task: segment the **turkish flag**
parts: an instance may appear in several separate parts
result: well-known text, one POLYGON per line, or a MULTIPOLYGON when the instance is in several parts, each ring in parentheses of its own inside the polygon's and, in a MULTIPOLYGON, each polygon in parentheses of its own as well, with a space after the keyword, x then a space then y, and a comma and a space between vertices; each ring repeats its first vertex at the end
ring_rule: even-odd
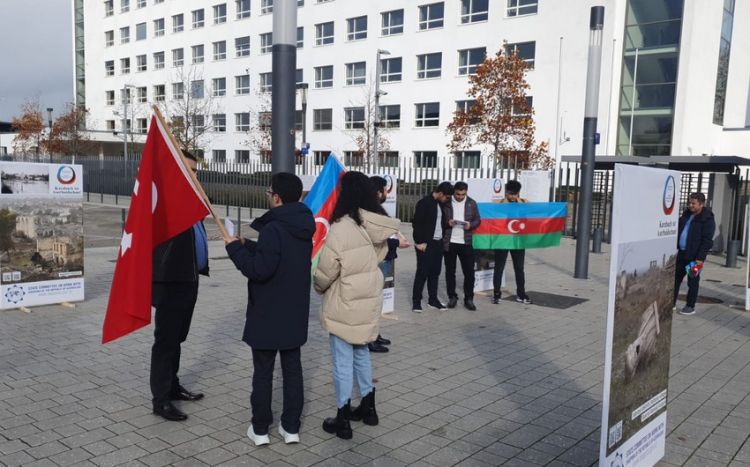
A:
POLYGON ((152 253, 155 246, 183 232, 208 215, 209 211, 179 154, 162 123, 154 116, 151 123, 131 199, 130 207, 120 246, 103 327, 102 344, 114 340, 151 323, 152 267, 152 253))

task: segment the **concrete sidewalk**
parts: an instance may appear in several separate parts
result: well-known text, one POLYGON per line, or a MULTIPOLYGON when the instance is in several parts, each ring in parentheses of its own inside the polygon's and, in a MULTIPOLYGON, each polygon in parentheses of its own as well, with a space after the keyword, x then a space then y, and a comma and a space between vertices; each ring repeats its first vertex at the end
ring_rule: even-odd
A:
MULTIPOLYGON (((306 399, 300 445, 285 445, 272 427, 272 445, 256 449, 244 435, 250 420, 249 399, 252 368, 250 349, 240 341, 246 303, 246 282, 227 258, 221 242, 211 242, 211 277, 203 281, 190 336, 183 348, 181 379, 187 388, 207 393, 205 400, 180 405, 190 416, 185 423, 169 423, 151 414, 148 378, 152 327, 147 328, 105 346, 100 345, 102 321, 119 241, 119 211, 87 205, 86 231, 104 246, 89 246, 86 252, 86 300, 73 311, 59 306, 36 307, 30 315, 13 310, 0 311, 0 464, 7 465, 408 465, 592 465, 598 458, 607 286, 608 254, 592 255, 589 281, 572 279, 574 245, 567 239, 561 248, 531 251, 527 255, 527 288, 539 304, 546 300, 538 291, 562 296, 550 303, 559 307, 525 306, 508 300, 493 306, 487 296, 476 296, 477 311, 463 310, 410 312, 410 291, 415 264, 413 250, 401 251, 397 263, 396 320, 382 320, 382 334, 393 340, 390 353, 372 355, 381 425, 374 427, 353 423, 354 439, 345 442, 321 430, 322 419, 335 413, 328 339, 318 323, 319 298, 313 294, 309 339, 303 350, 306 399), (577 301, 586 300, 564 309, 558 305, 577 301)), ((750 314, 729 306, 744 299, 744 269, 725 269, 718 258, 709 259, 700 295, 720 299, 723 303, 699 305, 696 316, 674 316, 668 414, 667 464, 750 466, 750 314)), ((281 410, 280 373, 276 374, 273 411, 277 421, 281 410)), ((509 266, 509 285, 513 285, 512 270, 509 266)))

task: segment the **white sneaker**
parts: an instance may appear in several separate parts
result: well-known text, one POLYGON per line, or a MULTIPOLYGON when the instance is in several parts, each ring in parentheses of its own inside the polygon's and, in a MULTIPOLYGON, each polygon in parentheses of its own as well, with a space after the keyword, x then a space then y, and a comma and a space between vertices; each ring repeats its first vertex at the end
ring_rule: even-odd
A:
POLYGON ((270 439, 268 434, 264 435, 257 435, 254 431, 251 423, 247 431, 247 435, 250 440, 252 440, 256 447, 257 446, 266 445, 270 444, 270 439))
POLYGON ((280 423, 278 429, 279 434, 283 437, 285 444, 294 444, 300 442, 299 433, 287 433, 284 429, 280 423))

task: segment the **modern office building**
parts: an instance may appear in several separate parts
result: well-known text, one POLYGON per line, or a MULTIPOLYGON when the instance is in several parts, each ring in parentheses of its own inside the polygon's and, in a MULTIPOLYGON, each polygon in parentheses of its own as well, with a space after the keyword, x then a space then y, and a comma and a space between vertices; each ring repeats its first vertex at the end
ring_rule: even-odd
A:
MULTIPOLYGON (((446 158, 457 166, 473 167, 484 163, 488 148, 477 147, 460 153, 449 153, 446 129, 456 108, 468 105, 468 77, 487 54, 493 54, 505 47, 515 50, 531 66, 527 74, 539 141, 548 141, 551 155, 580 154, 589 34, 589 9, 596 4, 606 6, 599 111, 600 154, 635 155, 744 154, 750 146, 750 3, 728 0, 298 0, 297 82, 308 87, 298 92, 298 128, 304 128, 311 156, 319 161, 331 150, 355 163, 374 94, 374 79, 380 79, 381 132, 388 143, 382 162, 431 166, 446 158), (381 64, 380 77, 375 77, 378 56, 381 64)), ((247 161, 261 158, 270 109, 273 0, 74 0, 76 102, 90 109, 89 128, 121 133, 124 122, 135 132, 145 132, 153 103, 209 129, 199 139, 207 158, 220 161, 247 161)))

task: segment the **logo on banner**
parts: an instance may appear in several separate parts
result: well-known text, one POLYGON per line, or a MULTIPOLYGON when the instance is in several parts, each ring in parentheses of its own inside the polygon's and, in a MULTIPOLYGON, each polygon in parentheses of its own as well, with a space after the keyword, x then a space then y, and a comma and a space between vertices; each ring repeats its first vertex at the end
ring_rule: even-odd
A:
POLYGON ((675 203, 676 193, 676 184, 673 176, 669 175, 666 180, 663 193, 663 210, 666 215, 670 215, 673 211, 675 203))
POLYGON ((25 292, 23 286, 16 285, 12 285, 6 290, 5 295, 6 300, 10 303, 16 304, 24 300, 25 292))
POLYGON ((502 189, 502 180, 500 179, 495 179, 493 183, 493 190, 495 194, 497 194, 501 193, 502 189))
POLYGON ((385 191, 386 195, 390 194, 393 188, 393 180, 391 176, 389 175, 384 175, 383 179, 384 178, 386 182, 385 191))
POLYGON ((69 185, 75 183, 76 179, 76 175, 75 170, 70 166, 66 166, 64 165, 59 167, 57 174, 57 179, 61 184, 65 185, 69 185))

